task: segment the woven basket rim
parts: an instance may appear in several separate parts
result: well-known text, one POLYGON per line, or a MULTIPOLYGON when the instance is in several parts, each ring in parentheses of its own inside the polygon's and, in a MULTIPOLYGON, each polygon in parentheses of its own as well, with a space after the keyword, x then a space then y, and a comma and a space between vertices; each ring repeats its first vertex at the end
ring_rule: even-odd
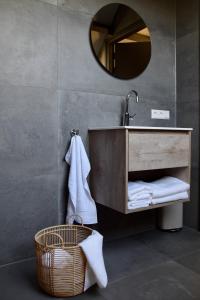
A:
POLYGON ((74 246, 68 246, 62 247, 54 246, 50 245, 46 246, 42 244, 37 239, 43 235, 48 234, 46 233, 41 233, 45 230, 48 230, 56 228, 65 228, 69 227, 71 228, 75 227, 76 228, 82 228, 87 229, 91 234, 93 230, 90 228, 84 225, 74 225, 64 224, 62 225, 56 225, 44 228, 45 229, 42 229, 35 234, 34 239, 37 244, 46 248, 55 249, 61 248, 64 249, 73 249, 81 247, 78 244, 74 246))

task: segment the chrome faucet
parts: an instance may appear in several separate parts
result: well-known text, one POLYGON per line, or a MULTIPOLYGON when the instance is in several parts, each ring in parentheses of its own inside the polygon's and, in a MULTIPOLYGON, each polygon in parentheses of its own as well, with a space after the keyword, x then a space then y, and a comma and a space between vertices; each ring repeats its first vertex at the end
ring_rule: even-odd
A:
POLYGON ((129 121, 134 119, 132 118, 134 118, 136 114, 132 115, 129 114, 129 102, 130 96, 131 98, 134 94, 136 97, 136 103, 140 102, 139 101, 139 97, 137 91, 133 90, 131 90, 127 95, 125 101, 126 101, 125 104, 125 112, 123 118, 123 126, 129 126, 129 121))

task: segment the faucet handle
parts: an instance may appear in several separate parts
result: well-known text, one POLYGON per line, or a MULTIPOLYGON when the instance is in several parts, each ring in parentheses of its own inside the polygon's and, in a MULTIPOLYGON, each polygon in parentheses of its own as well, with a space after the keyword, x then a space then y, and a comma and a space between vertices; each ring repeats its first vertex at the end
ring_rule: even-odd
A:
POLYGON ((133 120, 136 115, 135 113, 134 115, 130 115, 129 118, 131 120, 133 120))

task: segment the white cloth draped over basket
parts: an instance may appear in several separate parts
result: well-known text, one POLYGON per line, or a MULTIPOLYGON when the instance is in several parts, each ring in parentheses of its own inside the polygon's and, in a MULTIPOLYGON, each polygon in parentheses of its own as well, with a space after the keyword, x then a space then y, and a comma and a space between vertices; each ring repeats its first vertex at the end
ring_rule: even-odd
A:
POLYGON ((66 162, 70 165, 69 179, 68 182, 69 194, 67 214, 67 222, 72 224, 75 219, 76 223, 80 221, 75 217, 73 220, 71 217, 69 221, 69 217, 72 215, 79 215, 82 219, 84 224, 93 224, 97 223, 97 215, 96 206, 90 192, 87 180, 87 177, 91 169, 89 161, 83 144, 80 136, 76 135, 71 138, 71 143, 68 151, 65 157, 66 162))
POLYGON ((104 288, 107 286, 108 280, 104 262, 103 255, 102 246, 103 248, 103 236, 99 233, 97 231, 93 230, 92 234, 87 238, 80 243, 79 244, 79 245, 82 249, 86 257, 87 261, 85 277, 85 283, 84 290, 86 290, 94 284, 97 283, 100 288, 104 288))

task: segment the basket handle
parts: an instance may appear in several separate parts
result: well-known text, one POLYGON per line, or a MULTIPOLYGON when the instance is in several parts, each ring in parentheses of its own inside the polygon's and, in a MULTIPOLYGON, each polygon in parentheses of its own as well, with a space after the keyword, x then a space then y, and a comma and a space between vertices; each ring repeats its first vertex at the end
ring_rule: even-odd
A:
POLYGON ((80 221, 81 226, 85 226, 83 224, 83 220, 81 216, 77 214, 74 214, 70 215, 68 218, 67 216, 67 220, 70 224, 70 220, 72 219, 73 216, 73 218, 78 217, 80 221))
MULTIPOLYGON (((62 248, 64 248, 64 241, 60 234, 56 233, 47 233, 44 235, 52 235, 56 236, 60 239, 62 244, 61 247, 62 248)), ((46 240, 45 243, 45 247, 51 247, 47 242, 46 240)))

